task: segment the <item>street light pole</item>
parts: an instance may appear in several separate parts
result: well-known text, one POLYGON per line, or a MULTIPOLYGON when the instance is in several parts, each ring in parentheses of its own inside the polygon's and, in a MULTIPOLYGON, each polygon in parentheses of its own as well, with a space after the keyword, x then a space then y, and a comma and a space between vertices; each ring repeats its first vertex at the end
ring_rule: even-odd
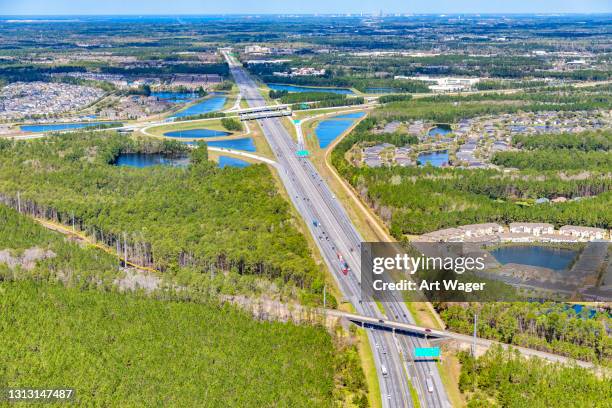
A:
POLYGON ((475 359, 476 356, 476 346, 477 328, 478 312, 475 312, 474 319, 473 338, 472 350, 472 354, 475 359))

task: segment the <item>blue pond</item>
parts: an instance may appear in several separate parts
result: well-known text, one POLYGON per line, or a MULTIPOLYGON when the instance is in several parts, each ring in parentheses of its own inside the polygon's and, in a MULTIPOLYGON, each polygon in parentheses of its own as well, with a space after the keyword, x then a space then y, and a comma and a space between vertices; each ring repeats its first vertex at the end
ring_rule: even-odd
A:
MULTIPOLYGON (((233 139, 227 140, 213 141, 207 142, 207 146, 215 147, 233 149, 246 151, 251 152, 255 152, 256 148, 252 139, 248 137, 247 138, 233 139)), ((197 145, 198 142, 192 141, 184 143, 192 145, 197 145)))
POLYGON ((362 117, 366 114, 363 112, 355 112, 353 113, 345 114, 333 117, 335 118, 333 119, 357 119, 362 117))
POLYGON ((334 117, 320 122, 315 129, 315 133, 318 139, 320 148, 325 148, 350 127, 352 126, 356 119, 364 115, 363 111, 334 117))
POLYGON ((187 130, 175 131, 164 133, 164 136, 179 138, 206 138, 227 136, 231 134, 230 132, 221 131, 208 129, 191 129, 187 130))
POLYGON ((448 164, 449 156, 447 149, 442 151, 426 152, 418 155, 418 159, 421 163, 421 167, 429 163, 435 167, 441 167, 448 164))
POLYGON ((175 114, 173 117, 182 117, 195 115, 208 113, 218 111, 222 109, 226 101, 226 97, 222 96, 215 96, 204 100, 191 106, 186 109, 175 114))
POLYGON ((291 85, 277 84, 266 84, 272 90, 278 91, 299 92, 320 92, 342 94, 354 94, 350 89, 342 88, 328 88, 308 87, 291 85))
POLYGON ((180 92, 173 92, 167 91, 169 92, 152 92, 151 95, 152 96, 165 101, 172 103, 177 103, 177 104, 190 102, 198 98, 198 95, 194 93, 180 92))
POLYGON ((491 253, 499 263, 504 264, 513 263, 547 268, 555 270, 565 270, 576 256, 577 252, 573 250, 532 245, 533 246, 507 246, 494 249, 491 253))
POLYGON ((452 132, 451 128, 449 126, 445 125, 438 125, 429 130, 428 135, 432 137, 441 136, 447 135, 448 134, 452 132))
POLYGON ((219 160, 218 167, 222 168, 227 167, 235 167, 242 168, 250 165, 252 164, 248 162, 237 158, 226 156, 219 156, 219 160))
POLYGON ((186 167, 189 163, 189 158, 185 157, 175 157, 162 154, 126 153, 121 153, 113 163, 118 166, 142 168, 159 165, 179 167, 186 167))
POLYGON ((22 131, 32 132, 36 132, 57 131, 75 129, 90 128, 94 128, 98 125, 103 125, 116 124, 118 123, 102 122, 90 122, 86 123, 71 123, 53 124, 31 125, 24 125, 20 126, 22 131))

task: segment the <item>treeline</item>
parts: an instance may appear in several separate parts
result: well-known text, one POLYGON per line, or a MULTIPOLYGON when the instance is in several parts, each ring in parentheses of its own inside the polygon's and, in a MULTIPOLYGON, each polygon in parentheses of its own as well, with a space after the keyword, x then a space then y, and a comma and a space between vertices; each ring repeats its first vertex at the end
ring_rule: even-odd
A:
POLYGON ((274 99, 280 99, 281 102, 285 104, 291 104, 304 102, 323 101, 335 99, 346 99, 346 95, 338 94, 330 92, 317 92, 315 89, 311 92, 294 92, 290 93, 286 91, 278 91, 270 90, 270 97, 274 99))
POLYGON ((513 81, 491 80, 484 80, 476 83, 474 86, 477 90, 498 90, 509 89, 526 88, 543 87, 548 85, 548 82, 542 80, 520 81, 513 81))
POLYGON ((612 154, 609 150, 612 140, 612 131, 588 132, 573 134, 569 133, 558 135, 538 135, 534 136, 520 135, 513 137, 513 144, 528 149, 527 151, 516 151, 498 152, 492 158, 492 163, 506 167, 513 167, 521 169, 550 170, 576 170, 581 169, 588 170, 599 169, 603 171, 612 169, 612 154))
POLYGON ((601 150, 608 151, 612 149, 612 131, 608 130, 600 131, 589 131, 578 133, 547 134, 533 135, 526 135, 522 134, 513 136, 512 142, 516 147, 529 150, 540 149, 571 149, 580 150, 585 152, 601 150))
POLYGON ((76 85, 94 87, 100 88, 106 92, 113 92, 117 90, 116 86, 110 82, 102 81, 90 80, 68 76, 63 76, 59 77, 54 77, 53 80, 54 82, 58 82, 76 85))
POLYGON ((544 407, 575 408, 606 407, 612 398, 612 383, 609 377, 599 377, 588 369, 558 364, 547 363, 537 358, 524 358, 515 351, 504 351, 499 346, 490 350, 483 356, 475 359, 465 352, 458 355, 462 366, 459 381, 460 391, 468 396, 467 408, 502 408, 544 407))
POLYGON ((59 73, 82 72, 86 72, 85 68, 81 66, 63 65, 56 65, 52 66, 42 65, 11 65, 9 66, 0 66, 0 78, 8 82, 24 82, 45 81, 49 79, 47 74, 59 73))
POLYGON ((412 95, 392 94, 388 95, 384 95, 378 98, 378 101, 383 104, 393 102, 408 101, 412 99, 412 95))
POLYGON ((435 95, 424 97, 419 99, 420 102, 453 102, 459 104, 466 102, 509 101, 519 101, 514 103, 515 105, 519 102, 524 106, 537 106, 548 105, 549 109, 543 108, 539 110, 555 110, 566 111, 587 110, 604 109, 612 103, 612 94, 610 88, 603 85, 596 90, 592 88, 578 88, 570 86, 564 87, 552 87, 533 90, 523 90, 512 94, 496 93, 457 95, 435 95), (565 109, 557 107, 561 105, 568 105, 565 109))
MULTIPOLYGON (((308 104, 308 108, 313 109, 344 106, 349 106, 360 105, 364 103, 364 97, 348 97, 345 95, 336 95, 336 97, 308 104)), ((304 109, 303 104, 293 104, 291 109, 297 110, 304 109)))
POLYGON ((279 194, 268 169, 264 166, 250 166, 244 169, 218 169, 213 165, 184 168, 158 167, 132 169, 110 165, 121 152, 184 152, 186 147, 178 142, 160 144, 149 139, 131 139, 111 134, 77 132, 24 143, 8 142, 0 143, 0 199, 17 209, 19 192, 23 212, 76 227, 109 246, 128 252, 128 258, 144 266, 150 266, 180 278, 184 286, 199 287, 221 279, 218 291, 255 290, 266 285, 254 285, 255 279, 273 283, 279 293, 296 293, 308 302, 319 302, 323 286, 323 275, 312 259, 305 238, 294 228, 288 205, 279 194))
POLYGON ((435 305, 441 317, 451 331, 469 334, 473 332, 474 317, 478 312, 477 335, 481 337, 515 345, 566 356, 576 359, 607 364, 612 363, 612 339, 607 333, 607 328, 612 323, 612 319, 607 312, 596 312, 592 317, 586 307, 581 314, 577 314, 570 306, 564 303, 512 302, 514 303, 490 302, 489 303, 467 304, 444 303, 435 305))
POLYGON ((174 118, 174 121, 185 121, 202 119, 215 118, 222 118, 226 116, 226 114, 222 112, 208 112, 210 113, 206 113, 193 115, 177 117, 174 118))
POLYGON ((159 67, 135 67, 131 68, 115 66, 104 66, 100 67, 100 72, 111 74, 136 75, 154 75, 177 74, 217 74, 221 76, 229 76, 229 66, 225 63, 213 63, 211 64, 176 64, 159 67))
MULTIPOLYGON (((598 100, 581 101, 547 102, 515 103, 510 98, 508 103, 486 103, 487 99, 452 99, 445 101, 445 98, 426 98, 404 102, 394 102, 386 104, 384 108, 373 113, 377 117, 387 119, 408 121, 422 119, 442 123, 454 123, 464 118, 505 113, 551 111, 582 111, 598 109, 606 109, 612 101, 605 98, 598 100)), ((498 100, 505 101, 504 97, 498 100)))
POLYGON ((27 260, 10 267, 5 256, 0 259, 0 282, 7 281, 30 279, 38 281, 51 282, 60 281, 66 285, 82 288, 86 287, 109 289, 113 286, 113 281, 122 275, 116 258, 101 251, 81 246, 76 243, 65 240, 63 236, 58 233, 50 231, 31 219, 0 203, 0 251, 7 250, 12 257, 19 259, 28 250, 48 255, 31 264, 27 260))
MULTIPOLYGON (((402 80, 371 78, 366 78, 355 76, 343 76, 339 77, 321 76, 296 76, 292 77, 283 77, 282 82, 288 84, 308 86, 338 87, 345 88, 355 88, 362 92, 367 92, 369 88, 386 88, 395 90, 400 92, 415 93, 426 93, 430 92, 429 87, 422 81, 402 80)), ((261 80, 266 83, 275 83, 279 81, 279 77, 271 75, 262 75, 261 80)))
POLYGON ((569 170, 582 169, 586 170, 599 169, 612 169, 612 154, 608 152, 598 151, 589 151, 587 152, 576 149, 539 149, 530 151, 517 151, 498 152, 492 157, 491 162, 496 165, 521 169, 550 170, 569 170))

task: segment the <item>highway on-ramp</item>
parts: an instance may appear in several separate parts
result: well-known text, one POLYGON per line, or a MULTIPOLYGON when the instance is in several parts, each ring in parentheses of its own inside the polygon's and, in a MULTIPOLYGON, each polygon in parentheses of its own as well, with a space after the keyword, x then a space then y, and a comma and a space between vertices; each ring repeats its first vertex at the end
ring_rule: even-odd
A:
MULTIPOLYGON (((278 118, 257 119, 277 159, 277 169, 291 200, 307 224, 317 244, 326 263, 332 272, 343 294, 353 305, 359 314, 380 318, 385 318, 372 300, 361 297, 361 264, 359 255, 362 239, 349 218, 346 212, 312 164, 307 158, 298 158, 296 154, 298 147, 278 118), (350 268, 348 275, 343 274, 343 267, 340 255, 350 268)), ((427 340, 417 337, 397 336, 387 331, 368 328, 367 333, 374 355, 384 407, 413 407, 408 377, 417 391, 421 407, 451 407, 441 381, 435 362, 427 361, 414 362, 411 356, 414 347, 427 346, 427 340)), ((264 106, 266 102, 254 82, 242 67, 228 52, 224 51, 224 55, 228 62, 243 99, 252 107, 264 106)), ((403 302, 397 300, 384 306, 390 318, 407 323, 415 323, 403 302)))

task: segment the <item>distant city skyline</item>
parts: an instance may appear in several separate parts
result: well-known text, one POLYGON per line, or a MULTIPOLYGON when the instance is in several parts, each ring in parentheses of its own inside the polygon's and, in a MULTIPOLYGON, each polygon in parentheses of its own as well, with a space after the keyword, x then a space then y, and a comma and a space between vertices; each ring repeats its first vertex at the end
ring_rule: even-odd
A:
POLYGON ((0 15, 155 15, 218 14, 300 14, 377 13, 417 13, 422 14, 489 13, 612 13, 612 0, 516 0, 504 2, 497 2, 489 0, 434 0, 382 0, 357 2, 353 0, 311 0, 307 2, 300 0, 261 0, 257 1, 231 0, 218 1, 184 0, 174 2, 155 0, 78 0, 0 0, 0 15))

